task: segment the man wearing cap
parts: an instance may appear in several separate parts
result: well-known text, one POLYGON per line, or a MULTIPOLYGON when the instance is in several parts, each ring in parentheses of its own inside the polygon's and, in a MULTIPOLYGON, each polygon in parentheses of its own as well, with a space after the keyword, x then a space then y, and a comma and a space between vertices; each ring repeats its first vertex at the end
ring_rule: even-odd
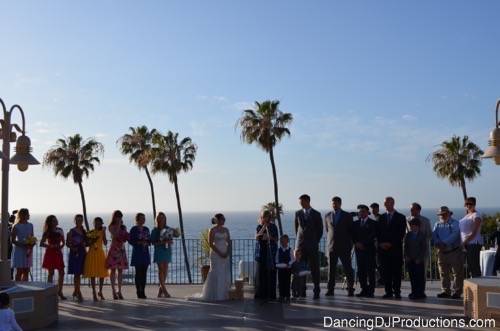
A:
POLYGON ((391 197, 386 197, 384 203, 386 209, 386 213, 382 214, 378 223, 377 235, 380 257, 385 288, 385 292, 384 299, 388 299, 392 298, 401 299, 401 283, 403 263, 403 242, 406 232, 406 217, 394 209, 395 200, 391 197))
POLYGON ((338 260, 340 259, 345 274, 347 279, 347 286, 348 296, 354 296, 354 271, 353 273, 351 254, 353 245, 352 238, 352 227, 353 219, 351 214, 341 209, 342 199, 336 195, 332 200, 332 206, 333 210, 329 212, 325 215, 325 229, 327 237, 329 272, 328 289, 326 296, 334 296, 336 272, 338 260))
POLYGON ((441 281, 442 292, 436 296, 440 298, 449 298, 460 299, 463 290, 464 272, 464 257, 461 248, 461 242, 459 222, 451 217, 451 213, 448 207, 442 206, 438 211, 439 221, 435 224, 432 236, 432 244, 438 249, 438 263, 441 281), (454 279, 453 294, 451 290, 451 275, 453 271, 454 279))
MULTIPOLYGON (((310 198, 307 194, 304 194, 299 197, 299 201, 302 208, 296 212, 295 219, 296 245, 296 249, 300 251, 302 257, 309 267, 314 285, 314 299, 319 299, 320 289, 319 247, 319 243, 323 234, 323 225, 321 213, 311 207, 310 198)), ((302 293, 298 293, 300 297, 306 297, 305 288, 302 293)))
POLYGON ((358 277, 362 291, 355 296, 359 297, 373 297, 374 295, 375 284, 376 246, 376 228, 378 223, 372 219, 368 217, 369 213, 368 206, 364 205, 358 205, 358 219, 353 224, 353 228, 352 233, 355 249, 358 272, 358 277))

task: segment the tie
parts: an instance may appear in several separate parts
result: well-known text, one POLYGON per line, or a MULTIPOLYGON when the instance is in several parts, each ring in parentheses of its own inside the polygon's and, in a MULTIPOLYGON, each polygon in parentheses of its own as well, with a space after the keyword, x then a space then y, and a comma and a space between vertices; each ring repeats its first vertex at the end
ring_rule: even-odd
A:
POLYGON ((391 224, 392 218, 392 214, 390 213, 388 213, 388 224, 391 224))

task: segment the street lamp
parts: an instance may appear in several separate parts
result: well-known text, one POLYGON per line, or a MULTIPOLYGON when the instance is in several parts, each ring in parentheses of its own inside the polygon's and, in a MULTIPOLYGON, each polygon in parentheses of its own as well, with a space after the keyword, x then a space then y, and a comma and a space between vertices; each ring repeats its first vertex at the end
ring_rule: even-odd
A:
POLYGON ((500 100, 498 100, 496 106, 496 113, 495 128, 490 132, 489 143, 489 147, 485 151, 482 157, 485 158, 493 158, 496 165, 500 165, 500 131, 499 124, 500 126, 499 118, 500 100))
POLYGON ((26 171, 29 165, 36 165, 40 163, 31 154, 31 144, 30 139, 26 136, 25 125, 25 117, 22 108, 18 105, 13 105, 8 111, 2 99, 0 99, 0 104, 3 111, 3 119, 0 119, 1 130, 0 131, 0 137, 3 141, 2 153, 0 155, 2 159, 2 195, 0 239, 1 240, 0 255, 0 287, 4 288, 12 286, 14 284, 11 279, 10 267, 10 261, 8 258, 8 221, 10 216, 8 207, 9 195, 9 170, 10 164, 16 164, 20 171, 26 171), (11 122, 12 112, 18 108, 22 118, 22 128, 11 122), (16 142, 15 155, 10 159, 10 142, 16 142), (21 134, 17 139, 16 131, 21 134))

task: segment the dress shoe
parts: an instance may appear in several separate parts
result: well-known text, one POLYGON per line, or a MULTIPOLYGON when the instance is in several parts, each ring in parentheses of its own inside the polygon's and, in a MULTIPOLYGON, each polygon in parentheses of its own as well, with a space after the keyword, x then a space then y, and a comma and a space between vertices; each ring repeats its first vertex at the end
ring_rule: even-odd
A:
POLYGON ((327 296, 334 296, 334 291, 332 290, 328 290, 325 295, 325 296, 329 297, 327 296))
POLYGON ((348 291, 348 297, 353 297, 354 295, 354 291, 355 290, 351 289, 349 290, 348 291))
POLYGON ((389 299, 393 298, 393 295, 388 293, 385 294, 381 297, 384 299, 389 299))
POLYGON ((314 299, 316 300, 320 298, 319 293, 320 292, 315 292, 313 296, 313 300, 314 299))
POLYGON ((397 299, 401 299, 402 298, 400 294, 398 293, 396 294, 394 294, 394 298, 397 299))
POLYGON ((445 292, 442 292, 436 295, 438 296, 436 297, 441 298, 451 298, 451 295, 449 293, 445 292))
POLYGON ((365 297, 368 295, 363 291, 359 292, 361 293, 356 294, 356 297, 365 297))
POLYGON ((370 298, 374 298, 374 294, 373 293, 369 293, 365 295, 365 297, 370 298))
POLYGON ((453 299, 461 299, 461 294, 459 293, 455 293, 450 297, 453 299))

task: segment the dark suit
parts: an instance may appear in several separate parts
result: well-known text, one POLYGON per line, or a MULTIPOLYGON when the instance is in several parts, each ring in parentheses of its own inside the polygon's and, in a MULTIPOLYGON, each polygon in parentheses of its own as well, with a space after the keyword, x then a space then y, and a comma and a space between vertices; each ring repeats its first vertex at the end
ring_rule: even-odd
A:
POLYGON ((406 231, 406 220, 405 216, 395 211, 390 219, 387 213, 382 214, 379 220, 377 235, 378 244, 389 243, 392 245, 388 250, 384 250, 379 247, 379 255, 381 260, 382 274, 384 281, 386 294, 393 295, 391 294, 400 295, 401 289, 401 284, 403 260, 403 242, 406 231))
POLYGON ((353 219, 350 213, 348 213, 340 209, 335 215, 333 211, 325 214, 325 230, 327 234, 327 242, 329 262, 329 273, 328 290, 333 291, 335 287, 336 268, 339 258, 341 262, 347 278, 347 284, 348 290, 352 290, 354 285, 354 273, 353 273, 351 256, 352 248, 352 229, 353 219))
POLYGON ((375 284, 376 250, 376 239, 378 222, 372 219, 367 218, 364 224, 359 220, 353 223, 352 235, 354 244, 360 243, 364 246, 363 249, 355 248, 358 271, 358 277, 363 294, 374 295, 375 284))
MULTIPOLYGON (((296 242, 296 248, 302 252, 302 258, 309 266, 314 285, 314 293, 319 293, 320 289, 319 284, 320 280, 319 259, 319 241, 321 240, 323 233, 323 226, 321 214, 313 208, 310 208, 307 216, 303 210, 296 211, 295 220, 296 242)), ((302 296, 305 296, 305 293, 301 293, 302 296)))

